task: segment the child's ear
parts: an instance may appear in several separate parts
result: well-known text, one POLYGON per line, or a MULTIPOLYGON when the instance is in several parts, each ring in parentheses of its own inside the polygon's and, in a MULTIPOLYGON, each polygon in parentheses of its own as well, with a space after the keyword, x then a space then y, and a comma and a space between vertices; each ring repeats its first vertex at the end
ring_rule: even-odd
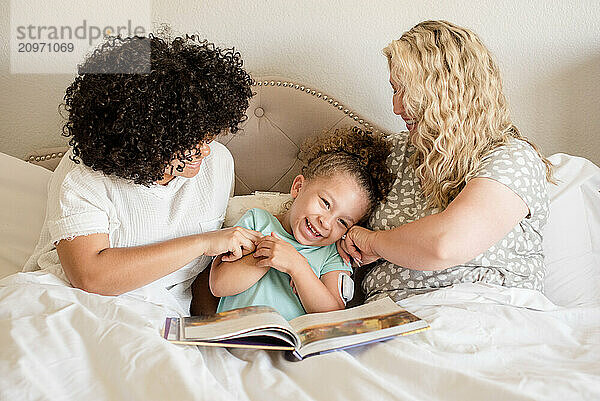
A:
POLYGON ((299 192, 305 181, 305 177, 302 175, 297 175, 294 179, 293 183, 292 184, 290 192, 291 196, 295 199, 298 196, 299 192))

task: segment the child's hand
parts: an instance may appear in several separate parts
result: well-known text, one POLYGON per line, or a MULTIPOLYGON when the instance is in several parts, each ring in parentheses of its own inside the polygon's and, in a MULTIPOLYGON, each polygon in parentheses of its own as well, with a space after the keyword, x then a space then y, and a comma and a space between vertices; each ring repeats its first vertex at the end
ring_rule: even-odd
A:
POLYGON ((198 235, 203 239, 202 243, 204 250, 204 254, 208 256, 214 256, 223 254, 222 261, 234 261, 254 251, 256 242, 263 236, 259 232, 241 227, 233 227, 229 228, 207 232, 198 235))
POLYGON ((269 236, 265 236, 258 240, 254 257, 263 258, 257 262, 257 266, 262 267, 271 267, 290 275, 297 269, 304 265, 308 265, 308 261, 289 243, 279 238, 273 233, 269 236))

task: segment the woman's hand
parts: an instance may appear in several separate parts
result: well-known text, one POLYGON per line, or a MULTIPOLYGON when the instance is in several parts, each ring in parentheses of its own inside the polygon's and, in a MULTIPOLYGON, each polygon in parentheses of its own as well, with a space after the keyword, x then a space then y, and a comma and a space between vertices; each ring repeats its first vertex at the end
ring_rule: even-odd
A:
POLYGON ((209 256, 223 255, 222 260, 228 262, 237 260, 248 254, 252 253, 256 249, 256 245, 263 236, 260 232, 241 227, 240 226, 198 234, 203 240, 204 251, 203 254, 209 256))
POLYGON ((376 232, 359 226, 352 226, 342 239, 338 240, 336 244, 339 254, 346 263, 350 263, 350 259, 353 259, 359 266, 372 263, 381 257, 375 252, 373 245, 375 241, 376 232))
POLYGON ((279 238, 273 233, 269 236, 265 236, 259 240, 256 246, 256 250, 253 257, 263 258, 257 262, 257 266, 262 267, 271 267, 288 274, 292 275, 295 269, 303 264, 309 267, 308 262, 305 257, 300 254, 292 245, 284 240, 279 238))

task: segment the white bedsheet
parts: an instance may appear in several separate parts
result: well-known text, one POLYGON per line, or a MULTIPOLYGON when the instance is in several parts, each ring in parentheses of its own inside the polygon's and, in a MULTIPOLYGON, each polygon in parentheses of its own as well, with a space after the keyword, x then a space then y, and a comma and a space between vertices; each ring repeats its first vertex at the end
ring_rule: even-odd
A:
POLYGON ((126 296, 106 297, 90 294, 67 286, 54 276, 41 272, 14 274, 0 281, 0 400, 36 399, 63 400, 296 400, 386 400, 390 399, 449 400, 545 400, 600 399, 600 302, 592 302, 582 306, 558 307, 538 292, 476 284, 465 284, 408 299, 400 304, 430 322, 431 330, 385 342, 315 357, 299 362, 288 361, 278 352, 187 347, 167 343, 158 335, 165 316, 176 314, 178 306, 166 293, 162 304, 153 304, 126 296))

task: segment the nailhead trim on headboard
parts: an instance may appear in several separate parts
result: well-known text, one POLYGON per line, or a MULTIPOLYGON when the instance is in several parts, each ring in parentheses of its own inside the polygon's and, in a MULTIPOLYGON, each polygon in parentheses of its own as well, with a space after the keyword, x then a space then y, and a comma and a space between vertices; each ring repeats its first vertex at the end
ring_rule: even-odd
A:
POLYGON ((29 156, 29 157, 26 161, 33 163, 34 162, 38 162, 57 158, 61 158, 65 154, 62 152, 56 152, 58 153, 53 153, 45 155, 37 156, 29 156))
POLYGON ((263 80, 265 81, 253 81, 252 86, 281 86, 292 89, 299 90, 313 96, 320 98, 339 110, 341 110, 356 122, 375 133, 380 133, 386 134, 386 133, 375 128, 372 124, 360 117, 354 112, 346 108, 336 100, 322 93, 315 90, 293 82, 283 81, 263 80))

